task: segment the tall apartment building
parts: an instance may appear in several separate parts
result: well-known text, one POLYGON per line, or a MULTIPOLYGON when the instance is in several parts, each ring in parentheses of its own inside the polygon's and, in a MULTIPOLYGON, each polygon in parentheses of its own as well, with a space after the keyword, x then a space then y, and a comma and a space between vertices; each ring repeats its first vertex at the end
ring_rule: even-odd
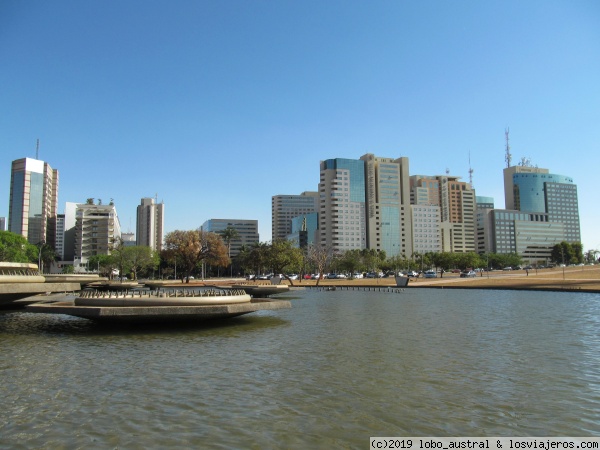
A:
POLYGON ((74 264, 76 271, 82 270, 86 266, 91 256, 111 253, 112 247, 115 240, 120 238, 121 234, 121 229, 119 219, 113 203, 107 205, 83 204, 77 204, 76 215, 74 257, 74 264))
POLYGON ((0 217, 0 231, 6 231, 6 218, 4 217, 0 217))
POLYGON ((292 220, 299 216, 318 212, 319 198, 319 193, 306 191, 298 195, 276 195, 272 197, 272 239, 286 239, 288 235, 292 233, 292 220))
POLYGON ((37 244, 44 242, 55 248, 57 206, 58 200, 58 184, 59 178, 57 169, 52 169, 48 163, 40 160, 29 158, 22 158, 12 162, 10 190, 8 230, 14 233, 22 235, 32 244, 37 244))
POLYGON ((476 207, 475 192, 468 183, 459 181, 459 177, 444 175, 431 176, 415 175, 411 177, 411 200, 413 204, 413 214, 417 215, 414 221, 413 240, 419 240, 419 251, 476 252, 476 207), (439 218, 439 229, 424 226, 430 224, 429 219, 439 218))
POLYGON ((365 154, 359 159, 364 161, 365 175, 365 208, 366 230, 366 247, 379 251, 384 251, 388 257, 403 255, 407 256, 413 254, 412 237, 412 226, 410 202, 410 192, 409 165, 407 157, 391 158, 378 157, 372 154, 365 154))
POLYGON ((242 246, 249 246, 259 242, 258 221, 256 220, 234 219, 211 219, 204 222, 201 228, 206 232, 211 232, 220 234, 228 228, 232 228, 236 230, 238 234, 238 238, 232 240, 230 244, 230 255, 232 258, 238 255, 242 246))
POLYGON ((141 203, 137 208, 136 237, 136 244, 139 246, 146 246, 151 248, 156 251, 160 251, 163 247, 164 227, 164 203, 155 203, 154 198, 142 198, 141 203))
POLYGON ((459 181, 460 177, 456 177, 445 175, 438 177, 440 184, 441 219, 442 227, 442 241, 444 251, 455 252, 476 252, 476 197, 475 192, 469 183, 459 181))
POLYGON ((338 251, 367 248, 365 200, 365 164, 363 160, 337 158, 320 161, 319 204, 319 243, 323 247, 338 251))

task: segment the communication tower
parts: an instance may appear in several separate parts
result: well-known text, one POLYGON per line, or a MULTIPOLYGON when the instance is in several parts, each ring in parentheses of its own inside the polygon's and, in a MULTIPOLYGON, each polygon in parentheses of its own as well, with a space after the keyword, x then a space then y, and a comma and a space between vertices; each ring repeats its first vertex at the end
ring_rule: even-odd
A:
POLYGON ((507 166, 507 168, 511 166, 511 162, 512 158, 510 151, 509 136, 509 127, 505 129, 506 149, 505 159, 507 166))
POLYGON ((471 189, 474 189, 473 184, 473 173, 474 171, 471 166, 470 153, 469 151, 469 171, 468 169, 469 177, 469 183, 471 187, 471 189))

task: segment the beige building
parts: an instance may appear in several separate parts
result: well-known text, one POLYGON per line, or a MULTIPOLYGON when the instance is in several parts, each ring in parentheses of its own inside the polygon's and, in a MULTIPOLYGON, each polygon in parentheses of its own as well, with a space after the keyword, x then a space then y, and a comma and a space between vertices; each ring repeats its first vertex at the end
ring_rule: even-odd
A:
POLYGON ((155 203, 155 199, 151 198, 142 198, 141 203, 137 208, 136 235, 136 245, 149 247, 155 251, 159 251, 163 249, 164 227, 164 202, 159 203, 155 203))

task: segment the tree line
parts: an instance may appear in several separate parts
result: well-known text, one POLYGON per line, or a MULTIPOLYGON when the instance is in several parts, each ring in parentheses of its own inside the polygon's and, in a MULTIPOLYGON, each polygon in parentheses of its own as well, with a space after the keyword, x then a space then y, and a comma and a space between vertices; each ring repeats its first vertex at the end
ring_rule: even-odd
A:
MULTIPOLYGON (((422 271, 429 269, 444 271, 455 269, 464 270, 470 268, 500 269, 509 266, 514 267, 522 265, 522 259, 518 254, 429 252, 387 257, 386 252, 367 249, 337 252, 330 248, 312 245, 305 249, 298 248, 294 242, 282 239, 276 239, 269 243, 259 242, 242 247, 235 258, 231 259, 231 243, 240 237, 232 226, 218 233, 195 230, 176 230, 166 234, 164 249, 158 252, 144 246, 128 246, 119 238, 113 241, 109 255, 95 255, 89 258, 88 269, 110 278, 128 276, 135 280, 141 277, 175 278, 188 282, 194 274, 209 277, 226 275, 237 276, 269 274, 317 274, 321 277, 328 272, 341 272, 349 274, 372 272, 397 272, 409 270, 422 271)), ((46 244, 32 245, 22 236, 3 230, 0 234, 0 261, 43 263, 48 268, 56 258, 55 250, 46 244)), ((590 250, 584 254, 580 243, 561 242, 553 247, 549 264, 573 264, 597 262, 599 251, 590 250)), ((73 266, 66 266, 65 271, 72 271, 73 266)))

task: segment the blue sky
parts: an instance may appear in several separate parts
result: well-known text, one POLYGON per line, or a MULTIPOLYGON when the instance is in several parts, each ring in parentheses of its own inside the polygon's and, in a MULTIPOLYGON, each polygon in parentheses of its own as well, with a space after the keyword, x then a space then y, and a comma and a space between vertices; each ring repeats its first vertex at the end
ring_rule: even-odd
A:
POLYGON ((529 157, 532 163, 553 173, 572 176, 578 186, 583 248, 600 248, 597 176, 600 165, 600 1, 541 1, 245 1, 3 0, 0 4, 0 169, 0 216, 7 216, 11 160, 36 155, 36 139, 40 140, 39 158, 60 171, 60 212, 66 202, 84 202, 87 198, 114 199, 124 231, 135 231, 135 210, 142 197, 155 197, 166 204, 165 230, 194 229, 210 218, 258 219, 261 242, 271 239, 271 196, 317 190, 320 160, 332 158, 358 158, 367 152, 384 157, 409 156, 411 174, 451 174, 469 180, 469 158, 477 195, 494 197, 498 209, 504 207, 502 170, 505 166, 505 129, 509 126, 513 163, 529 157))

